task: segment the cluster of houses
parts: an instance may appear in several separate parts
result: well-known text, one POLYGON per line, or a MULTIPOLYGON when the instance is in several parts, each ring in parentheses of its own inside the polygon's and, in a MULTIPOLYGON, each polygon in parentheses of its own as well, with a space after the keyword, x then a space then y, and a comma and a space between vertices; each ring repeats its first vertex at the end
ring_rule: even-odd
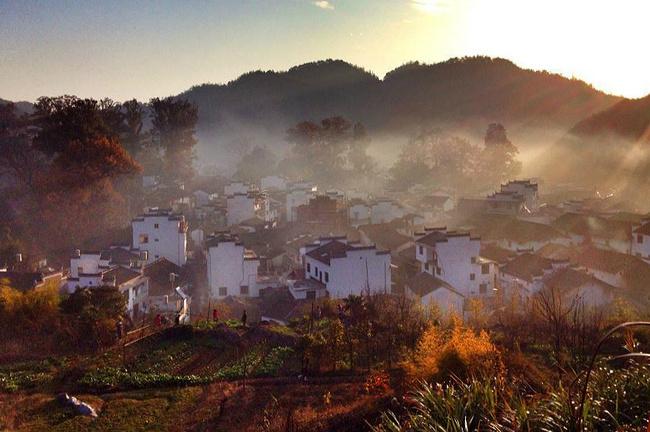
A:
MULTIPOLYGON (((267 176, 257 185, 225 180, 218 188, 201 187, 187 194, 182 188, 164 202, 168 207, 151 207, 131 221, 131 242, 94 251, 74 250, 67 270, 25 269, 20 260, 4 269, 4 276, 29 290, 55 279, 68 294, 84 287, 113 286, 124 295, 129 313, 134 317, 153 312, 164 313, 187 309, 189 295, 204 303, 233 299, 264 299, 267 292, 280 291, 286 294, 286 302, 307 302, 324 297, 336 299, 375 293, 401 294, 413 297, 426 306, 434 304, 444 313, 465 314, 471 299, 480 299, 490 308, 513 296, 526 300, 547 287, 592 306, 605 306, 619 296, 645 302, 643 281, 650 280, 650 220, 640 215, 593 208, 603 200, 571 200, 552 205, 540 202, 539 185, 531 180, 515 180, 502 185, 499 190, 480 199, 455 198, 452 192, 418 190, 376 198, 357 191, 319 191, 317 185, 307 182, 290 182, 279 176, 267 176)), ((155 180, 144 180, 153 197, 164 196, 155 180)))

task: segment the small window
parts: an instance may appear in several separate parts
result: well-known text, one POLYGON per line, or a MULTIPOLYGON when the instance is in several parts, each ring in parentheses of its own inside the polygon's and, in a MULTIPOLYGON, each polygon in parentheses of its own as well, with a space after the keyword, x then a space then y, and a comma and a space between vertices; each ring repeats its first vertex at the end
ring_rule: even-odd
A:
POLYGON ((471 258, 471 263, 474 264, 476 263, 476 257, 474 256, 472 257, 471 258))
POLYGON ((157 223, 155 223, 154 226, 155 229, 159 229, 159 224, 157 223))
POLYGON ((486 294, 487 292, 487 284, 484 283, 479 285, 479 293, 482 294, 486 294))
POLYGON ((148 235, 146 234, 140 234, 139 237, 139 242, 140 244, 144 244, 148 243, 148 235))
POLYGON ((307 263, 307 272, 310 273, 311 271, 311 267, 310 263, 307 263))
POLYGON ((80 274, 84 273, 83 269, 84 268, 80 266, 80 267, 77 268, 78 274, 80 274))
POLYGON ((326 283, 329 282, 329 273, 327 272, 325 272, 325 281, 326 283))
POLYGON ((484 274, 489 274, 489 264, 482 264, 481 269, 481 273, 484 274))
POLYGON ((157 238, 155 238, 154 241, 157 242, 160 240, 157 238))
POLYGON ((241 286, 240 289, 240 294, 243 296, 248 296, 249 294, 249 287, 247 286, 241 286))
POLYGON ((475 280, 475 275, 474 273, 470 273, 470 280, 473 281, 475 280))
POLYGON ((420 245, 419 248, 419 254, 424 254, 424 250, 422 245, 420 245))
POLYGON ((227 296, 227 287, 220 287, 219 290, 219 296, 223 297, 226 296, 227 296))

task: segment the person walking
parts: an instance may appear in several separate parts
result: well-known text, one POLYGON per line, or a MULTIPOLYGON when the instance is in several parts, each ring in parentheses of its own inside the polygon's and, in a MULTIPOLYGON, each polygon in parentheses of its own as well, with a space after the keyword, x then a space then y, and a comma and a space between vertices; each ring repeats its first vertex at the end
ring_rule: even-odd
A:
POLYGON ((212 313, 212 317, 214 322, 218 322, 218 312, 216 308, 214 309, 213 309, 212 313))
POLYGON ((244 310, 241 319, 242 324, 245 328, 247 321, 247 314, 245 308, 244 310))

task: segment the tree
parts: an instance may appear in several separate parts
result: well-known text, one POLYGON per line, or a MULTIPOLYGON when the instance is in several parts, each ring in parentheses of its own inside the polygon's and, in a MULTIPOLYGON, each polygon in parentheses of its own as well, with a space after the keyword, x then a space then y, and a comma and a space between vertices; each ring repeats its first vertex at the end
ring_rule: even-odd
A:
POLYGON ((272 174, 275 170, 275 155, 265 147, 259 147, 259 145, 243 156, 237 165, 237 169, 234 177, 242 181, 250 182, 254 183, 258 181, 263 177, 272 174))
POLYGON ((164 153, 164 175, 169 182, 183 183, 189 181, 194 175, 193 163, 194 155, 194 147, 197 141, 194 135, 198 118, 198 112, 197 107, 185 100, 181 100, 171 97, 163 99, 155 98, 150 101, 154 138, 164 153))
POLYGON ((518 152, 517 148, 507 137, 506 131, 504 126, 497 123, 493 123, 488 126, 484 140, 485 146, 481 153, 481 164, 480 168, 481 176, 488 184, 496 186, 502 182, 514 178, 521 170, 521 162, 516 159, 518 152))
POLYGON ((359 122, 353 126, 351 122, 340 116, 322 119, 319 123, 308 121, 300 122, 287 131, 287 140, 292 146, 291 155, 280 163, 279 169, 289 176, 294 178, 309 179, 326 186, 342 186, 346 180, 355 181, 370 173, 374 168, 374 161, 365 153, 370 142, 365 129, 359 122))
POLYGON ((391 181, 394 187, 407 188, 418 183, 428 186, 445 187, 460 189, 467 189, 476 179, 477 156, 481 151, 465 139, 455 136, 449 135, 440 129, 425 129, 413 136, 403 148, 397 161, 391 170, 391 181))
POLYGON ((142 149, 143 145, 144 136, 142 131, 143 127, 144 113, 144 107, 135 99, 123 102, 122 107, 124 122, 124 132, 121 140, 124 147, 132 156, 136 157, 142 149))

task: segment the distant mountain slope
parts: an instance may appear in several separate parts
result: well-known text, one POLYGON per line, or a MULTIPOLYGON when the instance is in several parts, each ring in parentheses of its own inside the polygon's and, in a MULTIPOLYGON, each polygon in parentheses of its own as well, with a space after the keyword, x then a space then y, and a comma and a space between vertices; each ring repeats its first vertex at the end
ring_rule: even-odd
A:
MULTIPOLYGON (((650 189, 650 95, 643 98, 631 100, 623 100, 609 108, 590 116, 575 125, 546 153, 551 156, 542 163, 549 178, 560 181, 566 181, 600 187, 603 190, 609 189, 627 199, 647 205, 647 194, 650 189)), ((646 210, 648 206, 639 206, 640 209, 646 210)))
POLYGON ((609 107, 621 99, 600 92, 583 82, 548 73, 521 69, 508 60, 483 57, 473 57, 429 65, 411 63, 393 70, 382 80, 362 69, 339 60, 327 60, 294 67, 285 72, 251 72, 225 85, 206 84, 192 88, 179 96, 188 98, 199 106, 202 126, 219 127, 229 130, 237 124, 254 124, 258 127, 275 129, 284 128, 303 119, 318 119, 325 116, 340 114, 363 122, 373 129, 386 130, 402 129, 428 122, 448 122, 462 124, 472 118, 477 118, 503 122, 567 128, 583 118, 609 107))
POLYGON ((607 134, 614 134, 620 137, 636 140, 650 140, 648 133, 650 125, 650 95, 643 98, 628 100, 622 100, 608 109, 597 113, 578 123, 571 129, 570 133, 575 136, 588 137, 607 134))
MULTIPOLYGON (((13 102, 18 110, 19 112, 30 114, 33 110, 33 104, 29 102, 24 101, 20 101, 18 102, 13 102)), ((10 102, 10 101, 3 99, 0 98, 0 105, 2 105, 10 102)))

